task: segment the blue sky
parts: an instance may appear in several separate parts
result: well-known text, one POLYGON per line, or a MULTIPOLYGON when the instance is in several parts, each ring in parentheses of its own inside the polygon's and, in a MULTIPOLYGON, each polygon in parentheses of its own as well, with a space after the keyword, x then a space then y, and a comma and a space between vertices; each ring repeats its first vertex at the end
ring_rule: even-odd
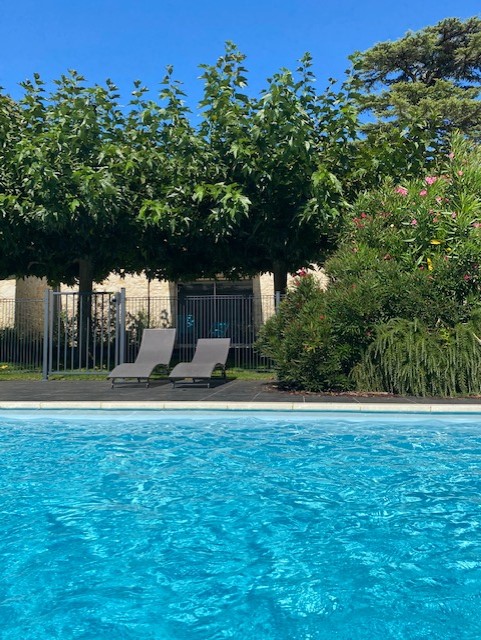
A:
POLYGON ((0 87, 15 98, 21 94, 18 83, 38 72, 48 82, 72 68, 85 75, 89 83, 100 83, 109 77, 116 83, 127 101, 133 79, 140 79, 153 90, 157 90, 166 65, 173 64, 175 77, 182 81, 189 97, 188 103, 194 107, 201 94, 198 64, 213 62, 222 53, 225 40, 233 40, 247 56, 251 92, 256 93, 263 87, 265 78, 281 67, 295 68, 297 59, 307 50, 312 54, 319 87, 323 89, 329 77, 341 78, 348 65, 347 57, 355 50, 365 50, 377 42, 397 39, 410 30, 416 30, 450 16, 465 18, 481 13, 480 0, 330 0, 244 0, 240 2, 211 0, 0 0, 0 87))

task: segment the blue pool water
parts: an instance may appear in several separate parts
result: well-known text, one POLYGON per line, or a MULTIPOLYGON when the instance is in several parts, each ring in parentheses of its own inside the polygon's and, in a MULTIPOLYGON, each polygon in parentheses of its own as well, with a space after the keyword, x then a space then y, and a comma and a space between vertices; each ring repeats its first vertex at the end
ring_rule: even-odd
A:
POLYGON ((481 417, 465 417, 328 414, 313 415, 213 414, 109 414, 93 412, 87 415, 4 414, 0 420, 0 636, 3 640, 86 639, 237 640, 480 639, 481 630, 481 417))

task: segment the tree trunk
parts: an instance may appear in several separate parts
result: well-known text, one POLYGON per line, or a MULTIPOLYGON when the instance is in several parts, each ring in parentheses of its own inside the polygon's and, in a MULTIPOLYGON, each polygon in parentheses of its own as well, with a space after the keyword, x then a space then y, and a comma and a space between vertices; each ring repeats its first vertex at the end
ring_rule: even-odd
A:
POLYGON ((88 367, 91 357, 90 353, 92 338, 92 300, 93 276, 93 264, 90 258, 78 259, 79 269, 79 281, 78 312, 78 356, 79 368, 88 367))
POLYGON ((274 262, 273 266, 274 286, 274 293, 280 292, 281 294, 285 294, 287 289, 287 283, 288 271, 286 267, 283 263, 278 262, 274 262))
POLYGON ((84 258, 78 260, 79 270, 79 293, 91 293, 93 288, 93 264, 91 258, 84 258))

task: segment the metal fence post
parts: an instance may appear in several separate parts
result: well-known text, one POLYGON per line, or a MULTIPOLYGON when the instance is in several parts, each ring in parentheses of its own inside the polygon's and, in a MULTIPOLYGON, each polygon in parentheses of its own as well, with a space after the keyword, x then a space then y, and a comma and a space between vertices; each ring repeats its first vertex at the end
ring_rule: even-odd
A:
POLYGON ((275 294, 275 311, 277 312, 278 309, 281 301, 281 293, 280 291, 276 291, 275 294))
POLYGON ((120 290, 119 313, 120 311, 119 326, 120 337, 119 342, 119 364, 123 364, 125 360, 126 350, 126 290, 123 286, 120 290))
POLYGON ((51 315, 50 312, 51 298, 51 289, 46 289, 44 293, 44 321, 43 344, 43 353, 42 374, 42 378, 44 381, 48 381, 49 365, 49 349, 50 327, 50 319, 51 315))

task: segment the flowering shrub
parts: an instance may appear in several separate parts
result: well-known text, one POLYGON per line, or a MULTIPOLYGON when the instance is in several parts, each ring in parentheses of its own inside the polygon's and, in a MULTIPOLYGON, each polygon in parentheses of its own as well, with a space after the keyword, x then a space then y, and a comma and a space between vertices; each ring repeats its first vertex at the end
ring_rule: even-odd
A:
POLYGON ((388 182, 380 190, 362 195, 356 204, 348 233, 348 242, 355 248, 362 246, 378 249, 380 258, 395 260, 399 268, 405 270, 429 270, 433 286, 439 286, 445 295, 453 295, 459 303, 464 303, 469 295, 479 295, 481 282, 481 151, 468 149, 465 142, 457 140, 457 152, 447 157, 436 175, 431 175, 404 185, 398 185, 388 182))
POLYGON ((405 393, 451 393, 471 392, 475 387, 473 374, 481 360, 481 346, 472 329, 477 326, 481 295, 481 150, 467 148, 467 143, 458 139, 453 153, 446 157, 437 172, 404 184, 387 183, 379 190, 363 194, 356 203, 341 246, 325 265, 330 281, 328 291, 321 291, 311 276, 299 270, 293 288, 284 301, 277 315, 268 322, 261 332, 258 348, 277 362, 279 381, 286 386, 314 391, 349 389, 356 385, 368 390, 381 390, 405 393), (438 352, 444 343, 445 336, 449 336, 450 354, 446 361, 438 352), (436 363, 456 362, 449 372, 442 370, 435 376, 436 363), (414 355, 402 358, 394 355, 401 353, 412 343, 414 355), (431 383, 422 372, 422 362, 429 362, 431 383), (377 346, 388 337, 391 342, 385 351, 377 346), (442 385, 443 375, 451 375, 449 384, 442 385), (398 329, 405 326, 410 334, 398 329), (378 376, 377 370, 386 372, 378 376))
POLYGON ((435 323, 438 317, 452 317, 460 308, 449 296, 438 297, 432 288, 427 271, 416 270, 409 272, 400 270, 392 259, 378 260, 378 251, 363 247, 355 252, 348 248, 341 249, 326 265, 333 279, 328 289, 323 291, 312 275, 298 276, 275 316, 271 317, 262 329, 256 346, 265 355, 275 360, 278 379, 282 386, 313 391, 341 391, 353 388, 352 369, 361 359, 365 351, 376 337, 376 327, 394 317, 412 318, 419 312, 427 323, 435 323))

